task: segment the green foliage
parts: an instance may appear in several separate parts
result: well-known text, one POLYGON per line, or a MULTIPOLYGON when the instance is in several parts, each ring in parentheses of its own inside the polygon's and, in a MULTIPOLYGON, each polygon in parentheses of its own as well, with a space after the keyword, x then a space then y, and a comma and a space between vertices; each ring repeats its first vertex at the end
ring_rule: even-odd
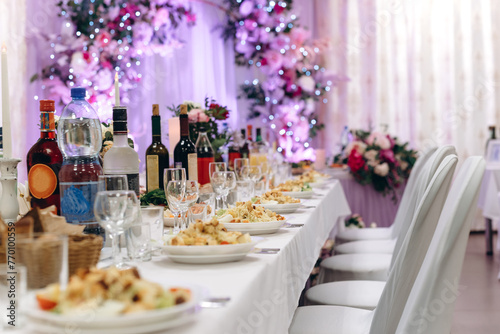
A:
POLYGON ((144 206, 151 205, 168 207, 168 202, 167 202, 164 190, 160 189, 155 189, 145 194, 141 195, 140 200, 141 205, 144 206))

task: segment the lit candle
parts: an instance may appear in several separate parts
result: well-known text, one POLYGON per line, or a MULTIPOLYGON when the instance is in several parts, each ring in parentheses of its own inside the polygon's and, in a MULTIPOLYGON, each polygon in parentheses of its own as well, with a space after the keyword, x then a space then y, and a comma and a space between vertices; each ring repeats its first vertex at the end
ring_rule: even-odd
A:
POLYGON ((314 168, 317 170, 321 170, 325 168, 326 166, 326 153, 325 149, 316 149, 315 151, 316 155, 316 159, 314 163, 314 168))
POLYGON ((1 53, 1 64, 2 100, 2 116, 3 138, 3 150, 4 158, 8 159, 12 158, 12 145, 11 128, 10 130, 11 123, 10 119, 9 96, 8 76, 7 53, 7 49, 5 44, 3 43, 1 53))
POLYGON ((119 85, 118 76, 118 72, 116 72, 115 75, 115 84, 114 82, 115 90, 115 106, 120 106, 120 100, 119 85))

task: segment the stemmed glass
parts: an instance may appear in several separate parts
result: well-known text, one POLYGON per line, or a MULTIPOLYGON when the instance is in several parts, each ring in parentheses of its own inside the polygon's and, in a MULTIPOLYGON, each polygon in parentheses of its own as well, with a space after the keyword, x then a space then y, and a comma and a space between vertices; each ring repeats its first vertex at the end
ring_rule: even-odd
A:
POLYGON ((242 169, 244 166, 248 166, 250 165, 249 160, 248 158, 238 158, 234 160, 234 171, 236 175, 238 181, 245 180, 247 176, 242 173, 242 169))
POLYGON ((197 201, 199 193, 198 181, 187 180, 189 181, 186 181, 184 197, 180 205, 181 209, 181 213, 182 221, 181 230, 186 229, 188 224, 187 221, 187 212, 189 208, 197 201))
POLYGON ((185 168, 168 168, 164 169, 164 188, 166 188, 169 181, 173 180, 180 181, 186 181, 186 173, 185 168))
POLYGON ((209 172, 211 184, 215 194, 216 194, 215 205, 215 210, 219 209, 220 208, 219 203, 221 199, 221 195, 215 190, 214 185, 212 182, 212 177, 215 172, 220 172, 227 171, 227 167, 226 163, 222 162, 222 163, 219 162, 209 163, 209 172))
POLYGON ((123 263, 119 242, 119 235, 125 232, 134 222, 138 218, 139 210, 139 203, 136 195, 134 191, 125 191, 107 191, 97 192, 94 204, 94 214, 100 225, 107 230, 110 235, 112 241, 113 261, 114 265, 120 269, 125 269, 130 267, 123 263))
MULTIPOLYGON (((253 184, 253 188, 255 188, 255 184, 261 179, 262 175, 262 171, 260 166, 252 165, 248 166, 244 166, 242 169, 242 174, 246 176, 246 179, 251 180, 253 184)), ((255 192, 255 189, 253 189, 253 192, 255 192)))
POLYGON ((122 190, 129 190, 128 187, 128 181, 127 176, 123 174, 124 175, 99 175, 98 178, 98 191, 108 191, 117 190, 115 191, 122 190))
POLYGON ((236 185, 236 177, 234 172, 215 172, 212 176, 212 185, 215 192, 221 196, 223 201, 222 208, 228 207, 227 202, 227 197, 229 194, 230 190, 234 189, 236 185))
POLYGON ((180 226, 178 217, 182 210, 181 204, 183 200, 185 195, 186 185, 185 181, 172 180, 168 182, 165 188, 166 197, 169 207, 172 212, 174 216, 174 234, 180 233, 180 226))

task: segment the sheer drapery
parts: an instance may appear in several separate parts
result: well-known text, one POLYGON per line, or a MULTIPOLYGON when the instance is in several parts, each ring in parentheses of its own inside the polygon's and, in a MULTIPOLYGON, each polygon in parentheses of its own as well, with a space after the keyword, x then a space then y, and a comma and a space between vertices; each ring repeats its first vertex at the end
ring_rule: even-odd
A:
POLYGON ((327 128, 324 132, 324 144, 329 151, 335 151, 341 129, 345 124, 352 128, 379 129, 381 124, 387 124, 389 132, 420 149, 430 145, 455 144, 462 160, 472 154, 483 154, 488 125, 498 123, 500 116, 500 91, 497 87, 500 46, 498 41, 500 5, 495 1, 449 0, 423 0, 419 1, 387 0, 315 0, 315 12, 322 15, 316 21, 317 36, 331 38, 334 50, 325 58, 326 66, 350 77, 350 81, 342 84, 334 91, 323 115, 327 128))

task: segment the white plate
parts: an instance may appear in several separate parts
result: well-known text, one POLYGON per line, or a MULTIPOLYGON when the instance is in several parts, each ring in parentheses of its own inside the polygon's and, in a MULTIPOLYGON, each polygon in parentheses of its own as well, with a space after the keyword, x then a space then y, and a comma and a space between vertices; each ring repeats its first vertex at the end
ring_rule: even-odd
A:
POLYGON ((257 206, 261 206, 265 208, 275 212, 275 213, 282 214, 294 213, 301 205, 300 201, 299 203, 295 203, 277 204, 254 204, 257 206))
POLYGON ((283 194, 286 195, 296 198, 303 199, 311 199, 314 194, 314 192, 313 191, 309 191, 291 192, 287 192, 283 191, 283 194))
POLYGON ((168 255, 201 256, 225 255, 232 254, 238 254, 247 253, 251 251, 257 243, 261 241, 263 238, 256 237, 252 237, 252 241, 249 243, 238 244, 218 245, 194 246, 174 246, 166 245, 161 247, 164 253, 168 255))
POLYGON ((207 256, 193 255, 168 255, 168 258, 175 262, 179 263, 194 264, 209 264, 220 263, 233 262, 238 261, 244 258, 248 253, 241 253, 237 254, 233 254, 211 255, 207 256))
POLYGON ((202 293, 200 288, 192 287, 188 287, 192 293, 192 297, 190 301, 177 306, 156 310, 147 311, 145 312, 111 316, 99 316, 98 312, 90 310, 84 314, 78 315, 63 315, 41 310, 38 306, 36 299, 36 291, 29 293, 27 303, 27 314, 29 319, 38 322, 42 322, 53 327, 60 327, 64 328, 69 325, 75 328, 93 330, 105 330, 107 334, 109 329, 121 329, 133 327, 137 329, 142 328, 142 326, 150 325, 167 326, 166 322, 174 321, 182 315, 186 313, 193 313, 202 297, 202 293))
POLYGON ((286 222, 286 220, 282 220, 280 221, 265 222, 247 223, 225 223, 224 227, 225 226, 228 231, 238 231, 244 233, 248 233, 252 235, 276 233, 286 222))

